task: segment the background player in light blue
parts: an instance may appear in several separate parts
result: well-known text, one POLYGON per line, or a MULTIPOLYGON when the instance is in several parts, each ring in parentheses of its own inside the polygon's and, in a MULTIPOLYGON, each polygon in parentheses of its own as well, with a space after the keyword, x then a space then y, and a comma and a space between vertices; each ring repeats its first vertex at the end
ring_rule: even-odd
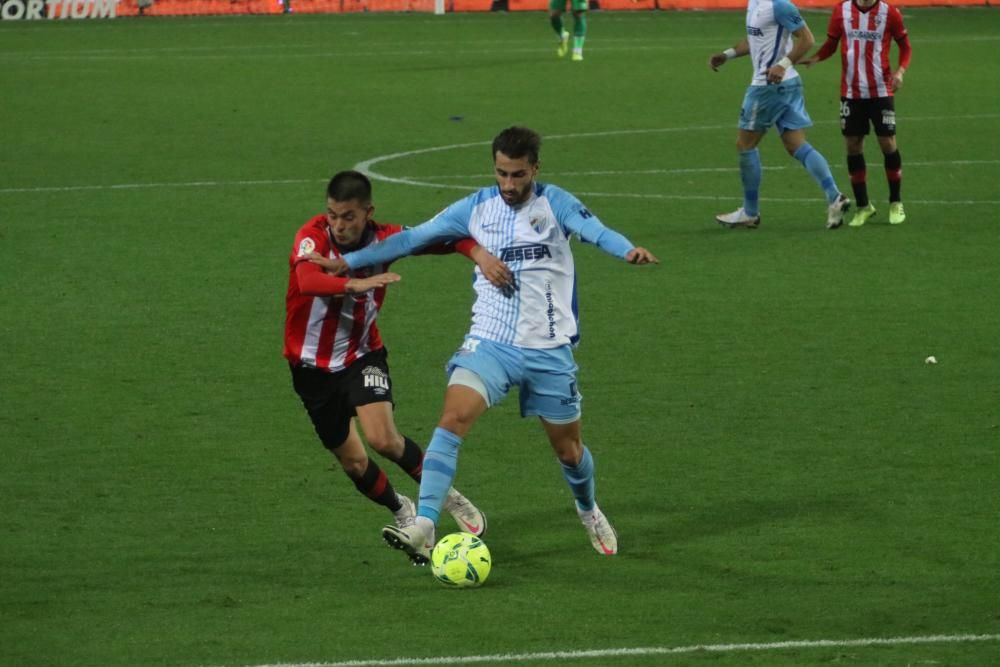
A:
POLYGON ((812 48, 814 37, 795 6, 787 0, 749 0, 746 18, 747 37, 732 47, 709 57, 709 66, 715 70, 732 58, 751 55, 753 77, 744 98, 740 116, 737 146, 744 199, 743 206, 731 213, 716 215, 716 220, 724 226, 756 228, 760 224, 759 193, 762 173, 758 145, 768 128, 775 126, 788 153, 800 162, 823 190, 828 202, 826 227, 832 229, 840 226, 851 202, 836 186, 826 159, 806 141, 805 129, 813 124, 805 107, 801 79, 793 66, 812 48))
MULTIPOLYGON (((434 543, 434 530, 445 495, 455 476, 459 447, 479 417, 504 397, 512 387, 518 387, 522 416, 538 415, 576 502, 576 509, 595 549, 604 556, 618 553, 617 534, 597 504, 594 489, 594 460, 582 439, 580 398, 572 349, 578 340, 574 263, 569 240, 574 235, 631 264, 659 263, 655 256, 602 224, 576 197, 556 186, 536 182, 541 137, 528 128, 510 127, 495 137, 492 148, 496 183, 453 204, 431 220, 360 251, 343 256, 350 268, 379 264, 438 242, 471 237, 505 263, 510 271, 496 285, 478 269, 476 273, 472 328, 448 365, 449 379, 442 414, 425 454, 416 525, 407 527, 385 526, 383 536, 389 544, 406 552, 414 563, 425 564, 434 543)), ((338 270, 338 265, 315 259, 329 269, 338 270)))

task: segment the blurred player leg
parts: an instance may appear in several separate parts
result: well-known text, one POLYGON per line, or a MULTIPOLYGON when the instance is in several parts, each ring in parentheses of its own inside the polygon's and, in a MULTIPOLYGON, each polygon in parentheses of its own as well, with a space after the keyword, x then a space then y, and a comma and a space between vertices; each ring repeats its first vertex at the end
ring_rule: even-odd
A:
POLYGON ((570 34, 564 27, 562 16, 563 11, 565 10, 566 0, 550 0, 550 23, 557 36, 559 43, 557 50, 557 57, 561 58, 566 56, 569 50, 569 42, 570 34))
MULTIPOLYGON (((587 23, 587 15, 585 10, 580 10, 574 9, 573 15, 574 17, 574 33, 572 61, 583 61, 583 48, 586 37, 587 23)), ((579 4, 574 0, 574 8, 579 4)), ((585 7, 586 2, 583 3, 585 7)))

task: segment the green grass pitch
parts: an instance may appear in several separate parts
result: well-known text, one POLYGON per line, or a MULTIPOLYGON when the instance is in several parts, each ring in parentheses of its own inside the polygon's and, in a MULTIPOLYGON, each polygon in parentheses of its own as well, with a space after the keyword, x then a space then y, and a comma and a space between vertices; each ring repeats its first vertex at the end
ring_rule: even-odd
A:
MULTIPOLYGON (((711 73, 706 58, 740 39, 742 13, 593 13, 584 63, 555 59, 555 40, 544 14, 288 16, 0 24, 0 665, 236 666, 501 655, 520 665, 1000 665, 1000 225, 1000 110, 993 59, 1000 31, 996 10, 905 10, 915 58, 897 103, 908 221, 886 225, 886 186, 874 140, 868 139, 869 190, 881 215, 862 229, 824 230, 825 205, 814 183, 771 135, 764 140, 763 225, 755 232, 720 229, 712 217, 740 204, 734 126, 750 67, 744 59, 711 73), (510 124, 525 124, 543 133, 542 177, 576 192, 602 220, 660 256, 657 267, 630 267, 586 246, 576 247, 583 340, 578 352, 586 439, 596 457, 598 498, 621 535, 621 555, 605 560, 592 551, 537 422, 518 418, 516 396, 485 416, 463 446, 457 485, 489 513, 493 573, 481 590, 447 591, 379 540, 386 513, 361 499, 317 442, 293 392, 281 352, 286 260, 296 228, 323 207, 323 186, 333 172, 363 163, 382 176, 375 182, 377 219, 414 225, 490 178, 489 139, 510 124), (768 648, 612 654, 613 649, 665 649, 755 643, 768 648), (852 640, 969 636, 979 639, 875 644, 852 640)), ((445 361, 467 330, 469 263, 459 256, 403 259, 380 323, 391 354, 400 429, 425 444, 441 409, 445 361)), ((804 71, 813 145, 826 155, 843 190, 849 189, 837 122, 839 65, 833 60, 804 71)), ((385 467, 403 493, 416 490, 393 466, 385 467)), ((806 12, 821 40, 828 13, 806 12)))

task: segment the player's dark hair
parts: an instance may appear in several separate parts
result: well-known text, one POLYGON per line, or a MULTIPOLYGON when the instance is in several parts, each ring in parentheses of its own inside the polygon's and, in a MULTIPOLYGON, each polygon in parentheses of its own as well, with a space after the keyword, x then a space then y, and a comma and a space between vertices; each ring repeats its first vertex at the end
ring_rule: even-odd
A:
POLYGON ((370 180, 362 173, 350 170, 337 173, 330 181, 327 187, 327 198, 340 202, 355 200, 364 204, 371 204, 372 188, 370 180))
POLYGON ((537 164, 542 141, 541 136, 533 130, 527 128, 514 126, 505 129, 496 136, 492 145, 492 157, 495 157, 498 151, 510 158, 515 159, 527 158, 531 164, 537 164))

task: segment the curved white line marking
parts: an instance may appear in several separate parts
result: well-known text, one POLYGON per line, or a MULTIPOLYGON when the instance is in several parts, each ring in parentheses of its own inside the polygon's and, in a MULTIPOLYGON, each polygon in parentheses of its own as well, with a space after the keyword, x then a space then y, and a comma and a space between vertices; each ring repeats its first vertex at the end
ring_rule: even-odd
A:
MULTIPOLYGON (((405 176, 390 176, 374 170, 374 166, 384 162, 437 152, 490 145, 490 140, 431 147, 399 152, 375 157, 355 164, 354 169, 363 173, 373 180, 422 187, 458 190, 472 193, 482 185, 471 186, 443 183, 405 176)), ((548 140, 696 131, 712 131, 734 129, 734 124, 602 131, 547 135, 548 140)), ((723 200, 736 199, 736 195, 724 196, 673 195, 616 192, 612 193, 579 191, 575 194, 584 196, 692 200, 723 200)), ((907 200, 916 204, 975 204, 996 205, 997 200, 970 200, 952 201, 930 200, 907 200)), ((907 119, 912 122, 946 120, 954 120, 958 117, 919 117, 907 119)), ((962 119, 974 119, 999 118, 1000 114, 969 114, 962 119)), ((785 199, 761 198, 762 201, 815 201, 817 198, 801 198, 785 199)), ((956 161, 955 164, 989 164, 997 161, 956 161)), ((840 121, 824 120, 815 124, 832 124, 840 121)), ((452 176, 439 176, 430 178, 459 178, 452 176)), ((725 170, 717 168, 709 168, 704 171, 725 170)), ((648 170, 639 173, 656 173, 648 170)))

